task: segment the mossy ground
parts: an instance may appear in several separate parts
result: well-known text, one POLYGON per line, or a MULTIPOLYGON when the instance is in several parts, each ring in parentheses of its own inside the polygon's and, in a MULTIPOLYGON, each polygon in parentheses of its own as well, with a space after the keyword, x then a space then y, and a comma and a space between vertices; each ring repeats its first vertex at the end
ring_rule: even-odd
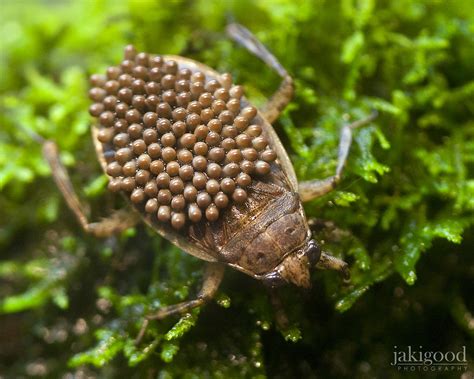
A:
POLYGON ((273 378, 461 377, 462 372, 401 372, 391 366, 394 347, 419 346, 431 351, 457 351, 466 345, 469 362, 473 362, 474 224, 474 9, 471 1, 372 1, 157 1, 133 0, 125 1, 2 2, 0 15, 1 71, 0 190, 0 377, 118 377, 202 378, 266 377, 273 378), (39 147, 25 131, 31 130, 57 142, 81 197, 90 204, 91 219, 97 219, 123 203, 105 191, 106 182, 95 159, 89 132, 87 77, 120 60, 123 46, 132 42, 143 51, 189 56, 221 71, 229 71, 258 105, 278 87, 278 77, 255 58, 227 39, 223 31, 228 21, 238 21, 253 31, 274 53, 296 80, 296 96, 275 127, 288 149, 300 179, 325 177, 334 171, 339 129, 346 118, 357 119, 377 108, 381 116, 368 127, 357 131, 343 183, 336 192, 306 205, 307 215, 334 222, 335 227, 322 230, 319 236, 326 248, 351 264, 352 282, 346 287, 333 272, 315 272, 313 289, 305 293, 290 287, 281 291, 291 324, 290 330, 277 331, 265 289, 253 280, 229 269, 216 301, 186 317, 154 323, 140 347, 132 345, 144 313, 191 297, 199 287, 203 264, 174 247, 142 225, 115 238, 97 240, 83 233, 56 189, 39 147))

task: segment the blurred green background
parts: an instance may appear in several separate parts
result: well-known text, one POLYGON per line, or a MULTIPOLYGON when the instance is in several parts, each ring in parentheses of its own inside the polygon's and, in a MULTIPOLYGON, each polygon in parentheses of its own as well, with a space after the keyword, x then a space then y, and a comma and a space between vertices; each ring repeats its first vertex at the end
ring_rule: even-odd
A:
POLYGON ((359 0, 325 1, 241 1, 12 1, 0 1, 1 76, 0 155, 0 377, 96 378, 377 378, 472 378, 474 347, 474 232, 474 9, 472 1, 359 0), (221 71, 230 71, 256 105, 262 104, 277 87, 280 79, 257 59, 225 37, 225 24, 235 20, 255 32, 296 79, 296 97, 274 126, 288 150, 300 179, 321 178, 332 174, 336 164, 338 133, 344 120, 361 118, 375 108, 381 114, 374 124, 357 131, 344 179, 337 191, 305 206, 308 216, 333 222, 318 234, 325 248, 351 263, 352 283, 346 286, 334 272, 315 272, 310 292, 287 287, 280 292, 292 326, 287 330, 277 330, 264 286, 229 269, 216 301, 186 317, 153 323, 140 347, 133 344, 144 314, 195 295, 202 277, 203 263, 179 251, 143 225, 115 237, 99 241, 83 233, 55 187, 39 145, 29 137, 28 129, 57 142, 81 198, 89 204, 92 221, 125 204, 105 191, 106 180, 96 162, 89 132, 88 76, 120 61, 124 45, 132 43, 145 52, 187 55, 221 71), (409 345, 429 351, 458 351, 465 345, 470 372, 403 372, 390 365, 395 345, 402 350, 409 345))

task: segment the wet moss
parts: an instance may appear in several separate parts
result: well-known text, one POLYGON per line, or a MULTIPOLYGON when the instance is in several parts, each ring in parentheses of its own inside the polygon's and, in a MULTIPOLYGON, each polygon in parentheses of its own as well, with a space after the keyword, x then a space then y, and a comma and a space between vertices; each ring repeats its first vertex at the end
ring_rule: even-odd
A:
MULTIPOLYGON (((468 361, 473 361, 473 293, 474 151, 473 97, 474 87, 474 16, 470 2, 410 1, 275 2, 263 1, 189 2, 132 1, 64 2, 46 5, 39 1, 3 4, 0 27, 2 32, 0 139, 0 323, 0 373, 9 377, 32 376, 61 377, 88 375, 96 377, 214 377, 303 377, 314 378, 419 377, 419 373, 401 372, 390 366, 395 346, 422 346, 428 350, 455 351, 467 345, 468 361), (353 282, 347 286, 332 272, 314 272, 311 292, 286 287, 281 294, 290 322, 289 330, 278 330, 265 289, 253 280, 229 269, 216 301, 190 315, 153 323, 140 347, 133 344, 144 313, 184 300, 197 293, 204 263, 186 255, 142 225, 113 238, 98 240, 84 234, 56 189, 32 132, 57 141, 81 198, 90 203, 90 218, 96 220, 124 204, 105 190, 106 182, 94 157, 89 131, 87 78, 120 59, 124 46, 132 43, 145 52, 185 55, 233 76, 258 106, 277 88, 280 79, 253 56, 227 39, 223 31, 228 20, 238 21, 253 31, 276 55, 296 80, 296 97, 274 126, 289 151, 299 179, 324 178, 335 171, 339 130, 345 120, 361 118, 375 108, 381 116, 368 127, 357 131, 344 179, 337 191, 305 205, 307 215, 321 219, 318 236, 326 249, 350 262, 353 282)), ((430 372, 425 377, 452 377, 452 372, 430 372)))

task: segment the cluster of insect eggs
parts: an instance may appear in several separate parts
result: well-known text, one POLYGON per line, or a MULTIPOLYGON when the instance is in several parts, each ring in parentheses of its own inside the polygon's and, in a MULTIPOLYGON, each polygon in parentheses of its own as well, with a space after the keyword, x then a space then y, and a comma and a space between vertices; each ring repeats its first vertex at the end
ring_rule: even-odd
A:
POLYGON ((88 94, 94 102, 89 109, 91 115, 98 118, 101 127, 98 133, 98 140, 105 145, 104 151, 113 150, 113 155, 107 157, 107 174, 112 177, 108 187, 113 192, 123 191, 129 194, 131 201, 136 204, 144 204, 145 213, 155 214, 160 222, 170 222, 174 229, 181 229, 188 221, 198 222, 204 217, 210 221, 217 221, 221 211, 232 203, 241 204, 247 200, 247 188, 255 176, 261 177, 269 173, 276 154, 268 145, 268 141, 262 134, 262 126, 252 123, 257 113, 254 106, 241 106, 242 86, 233 85, 230 74, 223 74, 220 81, 206 78, 204 73, 179 67, 176 61, 137 52, 132 46, 126 46, 124 59, 119 67, 108 67, 106 76, 92 75, 90 80, 92 87, 88 94))

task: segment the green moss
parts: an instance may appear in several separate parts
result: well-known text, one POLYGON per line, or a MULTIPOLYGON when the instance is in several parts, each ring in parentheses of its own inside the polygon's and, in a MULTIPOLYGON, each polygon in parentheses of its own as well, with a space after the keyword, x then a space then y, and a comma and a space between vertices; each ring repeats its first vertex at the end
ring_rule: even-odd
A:
POLYGON ((393 346, 422 345, 432 350, 453 350, 465 345, 472 362, 473 263, 474 181, 474 12, 470 1, 283 1, 141 1, 115 2, 103 0, 94 2, 11 2, 3 4, 0 16, 1 51, 0 210, 0 321, 9 328, 0 342, 0 371, 11 377, 32 375, 34 367, 43 367, 47 377, 84 373, 101 377, 219 378, 228 377, 411 377, 390 367, 393 346), (238 21, 254 32, 275 54, 296 80, 296 97, 274 125, 289 152, 299 179, 324 178, 335 171, 339 131, 344 121, 362 118, 376 108, 381 116, 369 126, 356 132, 344 178, 337 191, 305 205, 308 216, 333 221, 317 233, 325 248, 350 262, 353 281, 347 286, 333 273, 314 273, 312 291, 304 294, 292 287, 281 291, 290 322, 288 330, 276 330, 273 312, 263 286, 230 269, 215 302, 189 316, 152 323, 139 347, 134 344, 143 315, 194 296, 201 280, 203 263, 180 251, 142 225, 111 239, 97 240, 83 234, 54 185, 34 134, 57 141, 78 193, 90 204, 90 217, 94 221, 124 204, 105 191, 105 180, 95 159, 89 132, 87 76, 119 60, 124 45, 131 43, 148 52, 179 54, 199 60, 220 71, 230 71, 256 104, 262 104, 278 86, 279 78, 260 61, 227 39, 223 31, 228 20, 238 21))

